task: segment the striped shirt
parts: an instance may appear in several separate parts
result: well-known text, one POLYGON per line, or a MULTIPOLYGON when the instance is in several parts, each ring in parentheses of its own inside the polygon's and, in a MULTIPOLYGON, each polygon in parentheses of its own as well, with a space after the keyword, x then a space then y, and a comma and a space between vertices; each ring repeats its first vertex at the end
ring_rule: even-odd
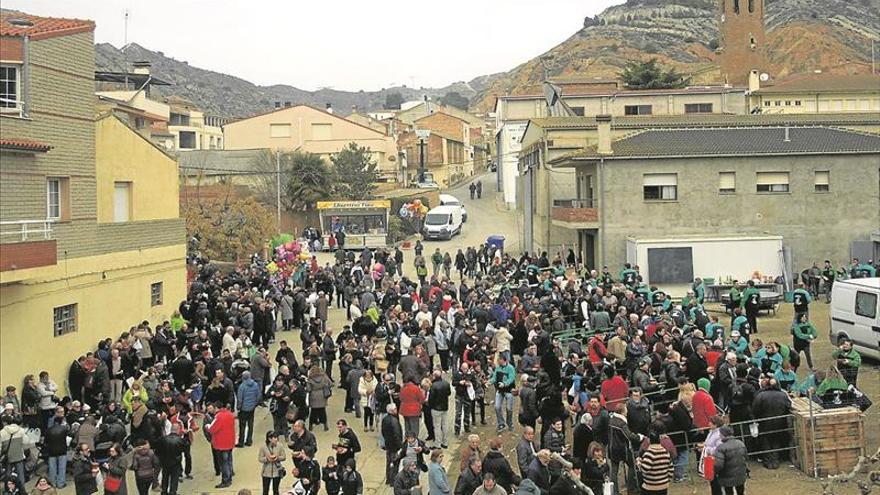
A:
POLYGON ((671 457, 665 448, 659 444, 652 444, 648 448, 640 457, 639 467, 643 477, 642 488, 646 490, 663 490, 668 488, 669 484, 669 480, 673 473, 673 465, 671 457))

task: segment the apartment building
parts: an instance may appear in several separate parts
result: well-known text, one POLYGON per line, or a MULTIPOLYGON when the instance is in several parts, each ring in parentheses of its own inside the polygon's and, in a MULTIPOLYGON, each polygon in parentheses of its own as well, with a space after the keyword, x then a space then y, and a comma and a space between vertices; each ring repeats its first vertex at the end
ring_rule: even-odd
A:
POLYGON ((264 148, 290 150, 297 149, 323 156, 329 164, 330 156, 337 153, 352 142, 370 149, 377 164, 379 173, 385 182, 398 182, 399 165, 395 140, 390 136, 373 128, 348 120, 335 114, 306 105, 293 105, 228 123, 224 127, 225 149, 230 150, 257 149, 264 148))
POLYGON ((870 74, 844 75, 826 73, 795 74, 781 80, 768 83, 761 82, 761 76, 753 73, 751 84, 753 88, 749 97, 750 105, 754 112, 769 114, 838 113, 866 112, 875 114, 880 113, 880 75, 870 74))
POLYGON ((176 161, 115 115, 107 113, 96 119, 93 21, 39 17, 13 12, 0 13, 3 83, 0 122, 0 276, 0 374, 11 383, 25 375, 45 369, 62 385, 72 359, 93 348, 98 339, 114 336, 145 319, 155 324, 169 318, 186 293, 185 253, 185 228, 178 212, 178 174, 176 161), (24 349, 40 351, 39 359, 24 349))
MULTIPOLYGON (((562 99, 575 116, 611 115, 617 117, 640 117, 646 120, 656 117, 679 115, 698 115, 745 114, 747 110, 745 94, 748 88, 724 85, 718 86, 697 86, 678 89, 650 90, 626 90, 615 81, 566 78, 550 80, 562 90, 562 99)), ((511 207, 517 200, 516 192, 517 166, 523 133, 529 120, 554 116, 550 113, 545 96, 536 87, 530 94, 498 96, 495 106, 496 132, 495 136, 497 164, 498 186, 503 194, 504 202, 511 207)))
POLYGON ((523 142, 520 185, 524 247, 531 250, 552 252, 571 247, 581 254, 588 266, 618 266, 627 260, 626 237, 677 238, 692 236, 780 235, 791 253, 792 267, 802 267, 828 258, 841 262, 850 256, 853 246, 870 238, 880 220, 880 115, 844 114, 833 116, 784 115, 671 117, 644 127, 631 119, 610 117, 537 119, 529 124, 523 142))
POLYGON ((409 129, 398 134, 398 144, 406 164, 405 173, 406 177, 405 184, 419 181, 420 163, 424 152, 424 158, 425 171, 432 174, 434 181, 442 187, 448 187, 471 175, 473 171, 473 163, 467 156, 465 144, 460 137, 450 135, 443 132, 423 129, 409 129))

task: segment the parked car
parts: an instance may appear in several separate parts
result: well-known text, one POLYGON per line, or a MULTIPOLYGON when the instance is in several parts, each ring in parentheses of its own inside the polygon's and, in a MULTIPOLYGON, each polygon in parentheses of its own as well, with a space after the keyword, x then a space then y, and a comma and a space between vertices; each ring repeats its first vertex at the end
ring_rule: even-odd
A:
POLYGON ((423 234, 426 239, 450 239, 461 232, 462 226, 462 211, 459 206, 443 205, 431 209, 427 214, 423 226, 423 234))
POLYGON ((439 194, 439 199, 440 205, 457 206, 461 208, 462 216, 462 221, 467 222, 468 215, 465 208, 463 203, 456 197, 452 195, 446 194, 439 194))
POLYGON ((876 360, 880 360, 880 278, 860 278, 835 281, 832 290, 832 298, 830 316, 830 338, 832 343, 836 345, 841 338, 847 338, 851 340, 855 349, 864 356, 870 357, 876 360))

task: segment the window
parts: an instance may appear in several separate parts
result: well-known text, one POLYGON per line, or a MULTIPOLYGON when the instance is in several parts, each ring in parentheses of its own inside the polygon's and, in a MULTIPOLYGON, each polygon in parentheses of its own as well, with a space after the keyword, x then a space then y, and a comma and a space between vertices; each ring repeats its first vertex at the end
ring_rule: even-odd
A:
POLYGON ((815 173, 814 182, 815 192, 830 192, 830 171, 816 171, 815 173))
POLYGON ((131 220, 131 182, 114 182, 114 222, 127 222, 131 220))
POLYGON ((685 104, 685 113, 713 113, 713 103, 695 103, 693 104, 685 104))
POLYGON ((53 309, 53 322, 54 336, 56 337, 77 331, 77 303, 68 305, 57 307, 53 309))
POLYGON ((0 68, 0 110, 4 113, 18 113, 21 109, 21 104, 20 97, 21 93, 19 73, 19 67, 11 65, 2 65, 0 68))
POLYGON ((57 178, 49 178, 47 181, 47 219, 60 219, 61 215, 61 179, 57 178))
POLYGON ((643 177, 644 183, 643 190, 644 200, 665 201, 673 201, 677 200, 677 174, 645 174, 643 177))
POLYGON ((190 126, 190 116, 186 114, 177 113, 171 112, 169 119, 169 125, 176 126, 190 126))
POLYGON ((754 11, 755 3, 754 5, 754 0, 748 0, 748 11, 751 13, 755 12, 754 11))
POLYGON ((856 315, 872 319, 876 318, 877 314, 877 304, 878 298, 877 294, 859 291, 857 291, 855 301, 855 313, 856 315))
POLYGON ((780 106, 781 104, 781 100, 778 100, 774 101, 774 106, 780 106))
POLYGON ((767 100, 765 100, 763 101, 764 105, 765 106, 769 107, 771 105, 771 101, 767 100))
POLYGON ((740 11, 740 5, 739 0, 734 0, 734 13, 738 14, 740 11))
POLYGON ((193 131, 179 131, 179 149, 196 149, 196 133, 193 131))
POLYGON ((802 105, 802 101, 800 100, 795 100, 794 103, 795 106, 800 106, 802 105))
POLYGON ((719 194, 731 194, 735 193, 736 189, 736 183, 735 172, 719 172, 719 194))
POLYGON ((162 304, 163 282, 157 282, 151 284, 150 290, 151 298, 151 306, 157 306, 162 304))
POLYGON ((791 106, 792 103, 791 100, 786 100, 785 102, 785 106, 791 106))
POLYGON ((785 193, 789 192, 789 172, 759 172, 756 174, 757 192, 762 193, 785 193))
POLYGON ((328 140, 332 139, 332 124, 328 123, 311 123, 312 139, 315 140, 328 140))
POLYGON ((291 136, 291 124, 287 123, 280 123, 276 124, 270 124, 270 138, 285 138, 291 136))
POLYGON ((625 115, 652 115, 652 105, 627 105, 624 107, 625 115))
POLYGON ((135 117, 134 123, 135 129, 140 130, 144 128, 146 124, 145 123, 145 119, 142 117, 135 117))
POLYGON ((585 114, 585 107, 571 107, 572 110, 575 116, 584 116, 585 114))

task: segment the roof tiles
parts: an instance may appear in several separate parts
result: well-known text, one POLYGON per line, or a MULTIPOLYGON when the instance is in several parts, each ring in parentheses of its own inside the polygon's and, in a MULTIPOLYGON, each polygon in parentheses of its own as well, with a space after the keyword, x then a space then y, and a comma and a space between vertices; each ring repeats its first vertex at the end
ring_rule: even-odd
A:
POLYGON ((23 151, 48 152, 52 147, 52 146, 46 143, 28 139, 8 138, 0 138, 0 149, 23 151))
POLYGON ((0 36, 19 37, 27 36, 33 40, 37 40, 91 31, 95 30, 95 23, 90 20, 72 19, 48 17, 41 17, 15 11, 3 11, 0 15, 0 36))

